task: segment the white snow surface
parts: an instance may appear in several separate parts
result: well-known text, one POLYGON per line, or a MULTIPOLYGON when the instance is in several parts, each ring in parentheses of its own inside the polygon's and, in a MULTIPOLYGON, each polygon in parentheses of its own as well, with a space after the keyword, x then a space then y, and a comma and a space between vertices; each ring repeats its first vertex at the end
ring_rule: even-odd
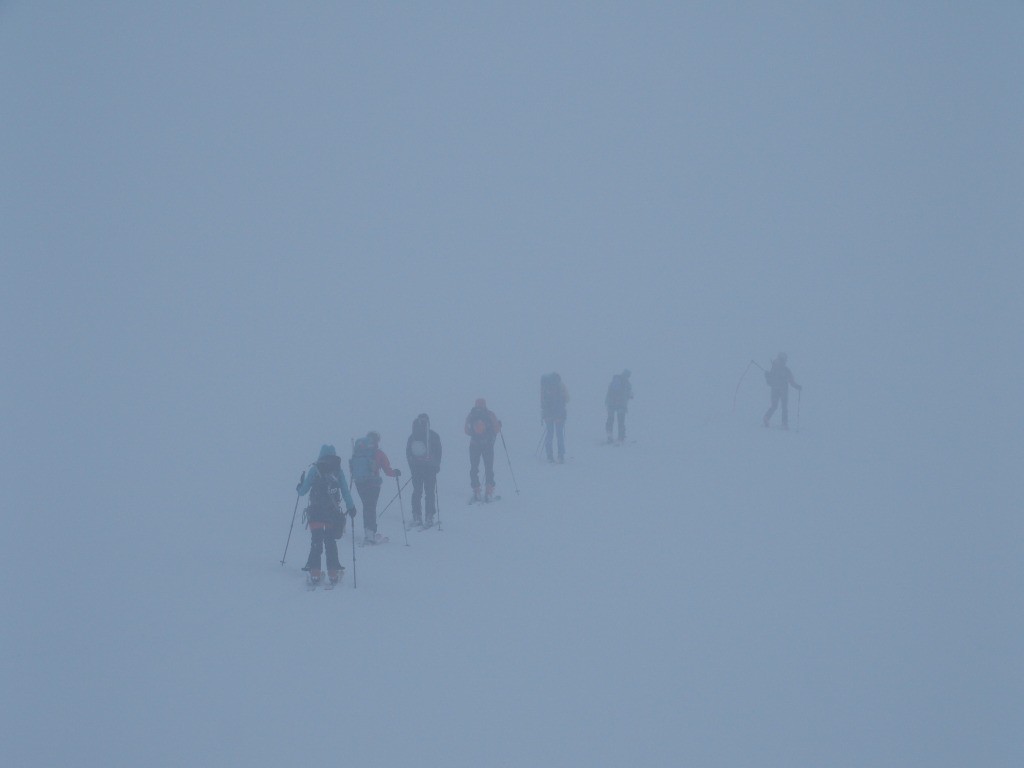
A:
POLYGON ((349 573, 335 591, 306 592, 302 570, 309 535, 297 524, 284 567, 279 564, 292 510, 288 475, 274 468, 280 488, 271 504, 237 477, 238 500, 142 520, 133 509, 117 520, 99 509, 89 528, 72 532, 59 569, 21 575, 8 608, 5 699, 9 751, 31 764, 272 765, 304 761, 361 765, 803 765, 1008 764, 1019 706, 1018 521, 999 505, 963 505, 947 475, 927 468, 900 444, 820 428, 808 419, 799 433, 759 427, 755 413, 688 424, 661 421, 640 379, 630 427, 636 443, 604 446, 600 410, 576 408, 569 423, 569 461, 559 467, 530 453, 536 436, 505 414, 517 495, 500 444, 496 462, 502 500, 469 507, 466 446, 451 424, 444 432, 447 455, 439 480, 442 530, 410 531, 406 548, 397 504, 380 521, 391 543, 356 550, 358 587, 353 590, 350 538, 338 542, 349 573))
POLYGON ((320 766, 1016 768, 1024 763, 1024 617, 1022 267, 1024 7, 1019 3, 471 3, 65 2, 0 2, 0 646, 0 766, 320 766), (346 456, 352 439, 374 429, 399 468, 412 419, 425 410, 444 443, 440 530, 403 534, 397 504, 380 522, 390 544, 356 550, 358 588, 353 590, 350 538, 338 542, 349 572, 339 590, 307 592, 301 574, 309 538, 299 522, 281 566, 299 475, 326 442, 346 456), (471 508, 464 417, 479 396, 502 418, 509 456, 497 445, 498 503, 471 508), (553 467, 538 457, 540 375, 558 370, 569 388, 568 464, 553 467), (789 433, 760 426, 768 391, 757 368, 785 349, 797 382, 789 433), (603 445, 606 384, 623 367, 634 372, 628 446, 603 445))

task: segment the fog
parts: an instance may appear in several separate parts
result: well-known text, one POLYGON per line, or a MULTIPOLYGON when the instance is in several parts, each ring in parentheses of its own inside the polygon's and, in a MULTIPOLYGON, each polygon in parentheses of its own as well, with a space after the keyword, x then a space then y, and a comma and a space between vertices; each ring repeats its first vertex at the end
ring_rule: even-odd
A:
POLYGON ((131 3, 0 2, 0 197, 3 591, 0 601, 5 762, 23 765, 266 765, 290 759, 440 765, 1018 765, 1022 753, 1021 560, 1021 312, 1024 169, 1021 3, 696 4, 419 4, 131 3), (398 467, 412 418, 426 410, 447 451, 438 486, 445 529, 404 538, 393 508, 381 522, 392 543, 358 555, 359 587, 306 594, 299 570, 309 536, 297 523, 285 567, 279 566, 299 475, 326 441, 346 454, 351 439, 375 428, 398 467), (501 506, 469 509, 464 415, 483 396, 506 425, 497 457, 501 506), (568 465, 553 469, 537 458, 539 376, 558 370, 569 387, 568 465), (760 427, 768 392, 757 369, 784 349, 802 389, 787 433, 760 427), (629 446, 602 447, 605 386, 624 366, 634 373, 629 446))

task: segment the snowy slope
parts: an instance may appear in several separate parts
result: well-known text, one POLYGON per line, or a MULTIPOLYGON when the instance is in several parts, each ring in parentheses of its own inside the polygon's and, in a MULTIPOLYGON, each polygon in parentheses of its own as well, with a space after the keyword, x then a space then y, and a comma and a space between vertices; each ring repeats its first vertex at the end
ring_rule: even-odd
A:
MULTIPOLYGON (((756 754, 758 765, 880 765, 944 763, 963 741, 950 733, 1000 728, 1018 705, 1000 677, 1017 655, 999 615, 1013 607, 998 589, 998 570, 1018 567, 989 535, 936 529, 936 520, 958 527, 941 509, 908 508, 899 502, 903 483, 865 485, 859 447, 806 427, 799 433, 762 429, 750 412, 695 428, 658 421, 641 401, 628 425, 637 442, 620 447, 602 445, 602 413, 570 415, 568 464, 553 467, 530 452, 537 438, 513 420, 506 430, 521 494, 515 494, 500 442, 496 464, 502 501, 468 507, 465 447, 454 429, 446 434, 447 461, 439 479, 443 530, 402 534, 397 504, 381 520, 391 544, 357 549, 358 589, 351 589, 351 539, 340 541, 347 582, 334 592, 305 592, 300 569, 309 539, 297 525, 285 567, 278 564, 291 512, 286 488, 275 515, 253 525, 238 508, 198 530, 142 525, 140 550, 115 563, 110 548, 74 567, 75 579, 41 577, 20 599, 38 634, 15 639, 49 662, 12 679, 13 753, 37 764, 136 764, 142 751, 147 765, 324 763, 460 765, 736 765, 756 754), (115 605, 119 620, 91 624, 89 611, 108 613, 115 605), (980 539, 996 547, 983 562, 973 556, 980 539), (48 715, 74 725, 47 735, 48 715), (979 680, 992 685, 979 700, 979 680)), ((897 477, 910 467, 896 451, 877 457, 897 477)), ((106 529, 120 548, 133 543, 131 531, 106 529)))

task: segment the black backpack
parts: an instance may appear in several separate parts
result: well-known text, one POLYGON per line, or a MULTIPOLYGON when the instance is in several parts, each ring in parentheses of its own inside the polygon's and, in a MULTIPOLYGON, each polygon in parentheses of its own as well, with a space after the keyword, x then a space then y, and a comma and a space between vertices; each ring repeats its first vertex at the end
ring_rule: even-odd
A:
POLYGON ((310 489, 310 502, 307 511, 308 520, 312 522, 324 522, 329 524, 329 532, 336 539, 341 538, 344 530, 344 516, 341 511, 340 456, 329 456, 317 461, 317 476, 314 480, 310 489))
POLYGON ((541 387, 542 403, 545 409, 553 410, 558 410, 563 404, 562 390, 560 385, 561 381, 559 375, 553 373, 542 376, 541 381, 541 387))

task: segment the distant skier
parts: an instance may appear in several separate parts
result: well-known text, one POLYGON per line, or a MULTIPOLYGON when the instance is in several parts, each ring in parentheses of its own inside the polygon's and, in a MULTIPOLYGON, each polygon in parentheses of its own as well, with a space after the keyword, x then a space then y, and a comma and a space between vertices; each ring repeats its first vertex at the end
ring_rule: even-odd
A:
POLYGON ((788 393, 790 385, 799 390, 803 389, 795 380, 791 371, 787 366, 787 353, 781 352, 772 362, 770 370, 765 372, 765 379, 771 389, 771 404, 763 418, 763 423, 766 428, 770 426, 770 419, 778 407, 780 402, 782 407, 782 429, 788 429, 788 393))
POLYGON ((439 434, 431 429, 427 413, 422 413, 413 421, 411 433, 407 441, 406 455, 413 485, 412 504, 413 525, 429 528, 433 525, 436 514, 436 479, 441 465, 442 448, 439 434), (421 499, 425 490, 426 496, 426 520, 423 522, 421 499))
POLYGON ((495 483, 493 467, 494 457, 494 445, 502 425, 493 412, 487 409, 485 398, 479 398, 465 420, 464 432, 470 436, 470 477, 473 494, 473 501, 489 501, 494 497, 495 483), (479 464, 482 457, 484 462, 486 487, 483 499, 481 499, 479 473, 479 464))
POLYGON ((392 468, 388 458, 379 447, 381 439, 379 432, 369 431, 366 436, 355 441, 349 468, 359 496, 363 505, 364 543, 375 544, 384 539, 377 533, 377 505, 383 480, 380 475, 380 470, 390 477, 400 477, 400 470, 392 468))
POLYGON ((540 393, 542 422, 546 425, 545 441, 546 455, 549 462, 555 462, 553 446, 554 439, 557 435, 557 463, 563 463, 565 454, 564 437, 564 428, 567 415, 567 404, 569 397, 567 389, 559 374, 553 372, 542 376, 540 393))
POLYGON ((311 534, 311 548, 304 570, 309 572, 310 583, 319 584, 322 578, 322 556, 326 548, 327 574, 332 585, 337 583, 344 568, 340 565, 336 540, 343 536, 346 518, 341 513, 340 505, 342 498, 346 503, 347 516, 354 519, 356 511, 341 465, 341 461, 333 445, 326 444, 321 447, 318 459, 305 475, 304 480, 297 485, 296 490, 300 496, 309 493, 310 499, 305 515, 311 534))
POLYGON ((605 402, 607 410, 606 431, 608 444, 613 442, 613 425, 617 422, 617 439, 619 443, 624 442, 626 434, 625 427, 625 418, 628 408, 628 402, 634 397, 630 380, 631 372, 627 369, 620 374, 613 375, 606 394, 605 402))

